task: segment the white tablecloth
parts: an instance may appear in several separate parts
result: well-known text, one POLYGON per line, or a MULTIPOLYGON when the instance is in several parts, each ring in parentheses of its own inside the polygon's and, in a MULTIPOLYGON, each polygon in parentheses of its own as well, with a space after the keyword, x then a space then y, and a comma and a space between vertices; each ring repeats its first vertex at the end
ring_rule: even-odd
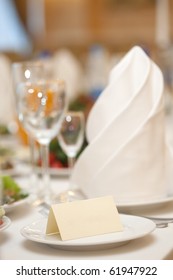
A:
MULTIPOLYGON (((94 251, 68 251, 56 249, 44 244, 33 242, 25 239, 20 232, 21 228, 42 217, 37 208, 33 208, 28 204, 12 211, 8 215, 12 222, 10 226, 5 230, 0 232, 0 259, 3 260, 74 260, 78 259, 83 260, 87 259, 104 260, 152 260, 173 259, 173 224, 171 224, 166 228, 157 228, 150 234, 142 238, 137 239, 121 246, 110 249, 94 251)), ((148 214, 152 214, 173 217, 173 203, 168 203, 170 204, 160 208, 161 209, 151 211, 147 210, 148 214)), ((59 191, 65 190, 68 184, 68 178, 58 177, 53 179, 52 183, 55 188, 59 191)), ((25 177, 25 183, 29 183, 29 177, 25 177)))

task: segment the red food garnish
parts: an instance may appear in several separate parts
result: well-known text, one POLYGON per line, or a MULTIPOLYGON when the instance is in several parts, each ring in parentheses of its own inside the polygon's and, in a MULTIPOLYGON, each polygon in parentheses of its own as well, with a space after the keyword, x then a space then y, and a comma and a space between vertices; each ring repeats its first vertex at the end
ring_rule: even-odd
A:
POLYGON ((49 156, 49 163, 50 167, 56 160, 56 157, 54 153, 50 153, 49 156))
POLYGON ((64 167, 62 163, 59 161, 54 161, 53 163, 52 161, 51 167, 54 168, 63 168, 64 167))

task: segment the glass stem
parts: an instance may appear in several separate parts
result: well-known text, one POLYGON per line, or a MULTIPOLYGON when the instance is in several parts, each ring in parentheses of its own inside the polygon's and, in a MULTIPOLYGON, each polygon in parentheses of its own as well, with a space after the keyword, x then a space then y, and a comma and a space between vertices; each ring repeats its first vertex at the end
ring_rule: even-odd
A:
POLYGON ((75 163, 75 157, 69 157, 68 155, 68 166, 69 168, 73 168, 75 163))
POLYGON ((48 171, 49 165, 49 145, 41 145, 41 153, 42 169, 42 174, 43 190, 45 198, 49 199, 50 197, 49 198, 50 190, 50 182, 49 169, 48 171))
POLYGON ((36 187, 37 179, 37 175, 35 166, 36 160, 36 149, 35 140, 31 137, 29 135, 29 140, 30 154, 31 170, 31 185, 34 193, 38 192, 37 191, 36 187))
POLYGON ((29 137, 29 141, 30 151, 30 155, 31 165, 34 172, 35 160, 35 140, 31 137, 29 137))

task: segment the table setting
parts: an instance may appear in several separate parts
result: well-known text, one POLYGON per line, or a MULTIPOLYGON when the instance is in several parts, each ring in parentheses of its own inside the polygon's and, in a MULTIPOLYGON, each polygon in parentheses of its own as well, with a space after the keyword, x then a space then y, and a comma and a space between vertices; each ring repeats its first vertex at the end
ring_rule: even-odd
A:
MULTIPOLYGON (((164 80, 161 70, 153 60, 138 46, 134 46, 124 56, 110 71, 107 85, 93 104, 87 116, 81 111, 73 111, 69 109, 68 91, 64 80, 47 78, 42 65, 40 74, 31 76, 32 70, 28 67, 24 72, 26 80, 17 81, 14 88, 18 118, 29 137, 36 143, 36 148, 41 158, 41 166, 36 166, 33 162, 32 146, 28 146, 29 155, 28 172, 23 172, 22 168, 27 162, 21 161, 21 172, 13 176, 1 170, 0 179, 0 216, 1 220, 0 229, 0 259, 4 260, 13 259, 31 260, 35 259, 62 260, 76 259, 149 260, 173 259, 173 159, 172 148, 166 137, 166 130, 164 104, 164 80), (49 146, 55 136, 66 157, 68 167, 55 170, 51 173, 49 158, 49 146), (79 152, 86 138, 87 142, 83 150, 79 152)), ((13 75, 17 73, 13 66, 13 75)))

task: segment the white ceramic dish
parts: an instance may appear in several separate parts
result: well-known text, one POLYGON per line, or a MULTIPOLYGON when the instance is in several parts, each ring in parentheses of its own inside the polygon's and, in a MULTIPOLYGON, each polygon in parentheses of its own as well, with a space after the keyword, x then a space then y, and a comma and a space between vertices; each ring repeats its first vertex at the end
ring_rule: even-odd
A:
POLYGON ((26 204, 27 203, 29 203, 31 199, 31 195, 26 196, 28 197, 19 200, 10 204, 4 204, 3 207, 5 211, 5 213, 8 213, 15 210, 20 207, 26 204))
POLYGON ((22 163, 22 164, 13 160, 11 161, 13 165, 13 167, 11 168, 2 170, 2 175, 15 176, 19 176, 29 174, 31 171, 31 169, 29 165, 25 163, 22 163))
POLYGON ((144 236, 150 233, 155 229, 155 225, 152 221, 142 217, 127 215, 120 214, 120 216, 124 229, 122 232, 111 233, 109 234, 99 235, 91 237, 83 238, 67 241, 62 241, 59 234, 51 235, 45 235, 45 231, 47 219, 42 219, 32 223, 26 226, 21 229, 21 234, 27 239, 36 242, 49 245, 58 249, 65 250, 71 250, 75 251, 86 250, 98 250, 112 248, 117 247, 126 243, 130 241, 144 236))
POLYGON ((4 224, 0 225, 0 231, 2 231, 6 229, 6 228, 10 226, 11 222, 11 221, 8 217, 4 216, 3 219, 3 223, 4 224))
POLYGON ((148 208, 153 209, 160 207, 169 203, 173 202, 173 195, 168 195, 166 196, 161 198, 148 200, 144 201, 141 201, 137 200, 134 202, 129 202, 131 201, 124 203, 116 203, 116 205, 119 210, 120 211, 124 211, 139 210, 147 210, 148 208))
MULTIPOLYGON (((18 176, 28 174, 31 172, 31 168, 30 164, 17 162, 13 160, 12 162, 13 166, 13 167, 9 169, 5 169, 2 171, 2 175, 14 176, 18 176)), ((49 168, 49 174, 52 176, 62 176, 66 177, 70 176, 71 172, 71 169, 67 168, 49 168)), ((36 171, 39 175, 41 173, 41 169, 40 167, 36 167, 36 171)))
MULTIPOLYGON (((49 174, 52 176, 66 176, 64 177, 68 176, 66 177, 70 176, 71 172, 71 169, 69 168, 49 168, 49 174)), ((37 167, 36 170, 38 173, 41 173, 41 168, 39 167, 37 167)))

